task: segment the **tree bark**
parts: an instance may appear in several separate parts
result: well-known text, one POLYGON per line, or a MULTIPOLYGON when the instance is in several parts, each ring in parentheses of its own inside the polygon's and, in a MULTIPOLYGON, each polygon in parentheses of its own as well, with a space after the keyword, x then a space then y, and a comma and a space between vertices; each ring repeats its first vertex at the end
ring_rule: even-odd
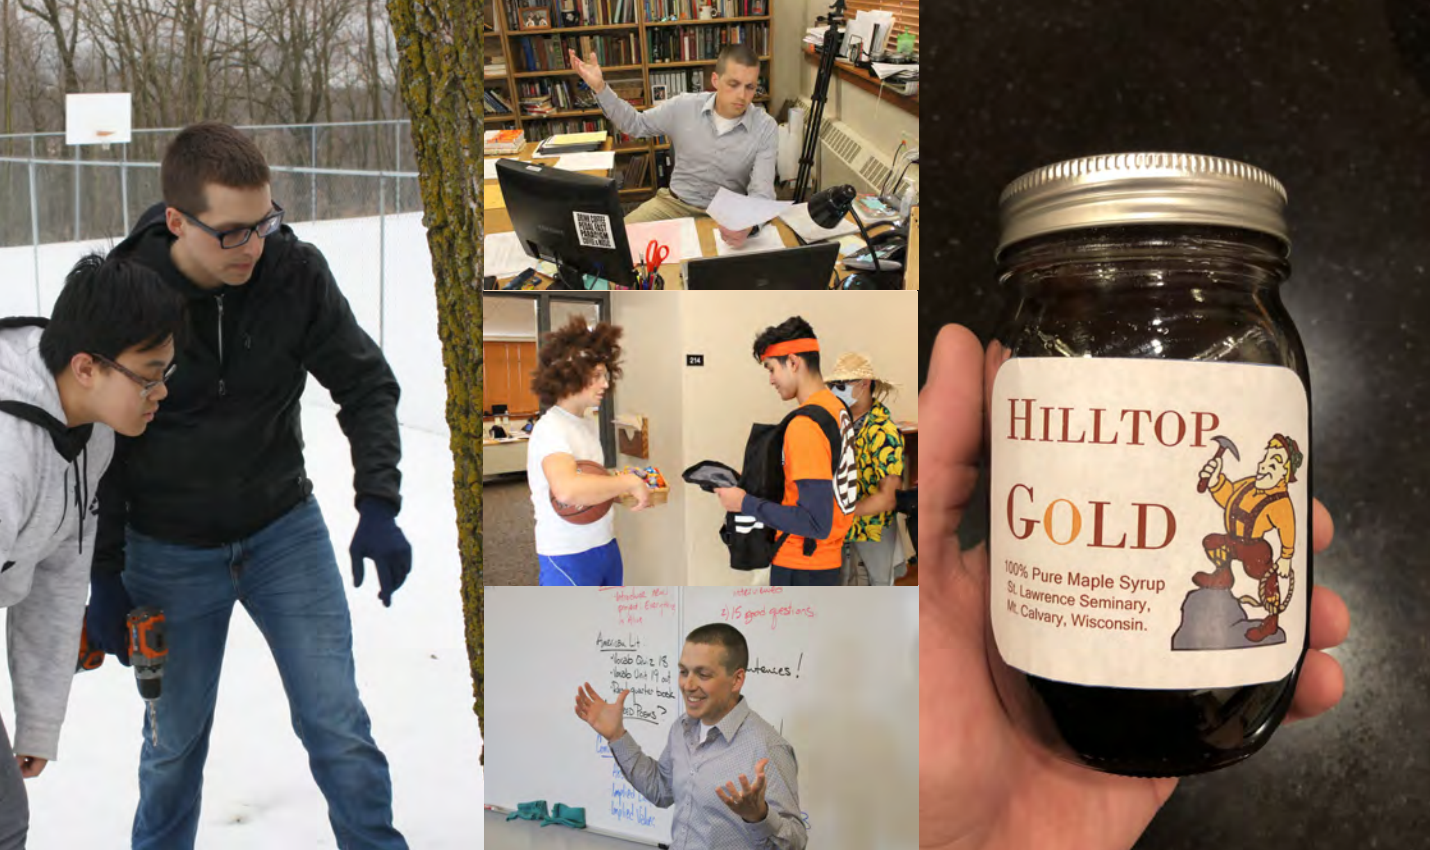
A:
POLYGON ((462 570, 462 596, 467 645, 474 691, 474 712, 483 720, 483 586, 481 526, 482 352, 481 292, 478 271, 481 262, 482 214, 480 189, 482 112, 481 4, 469 0, 386 0, 397 46, 400 89, 411 119, 412 142, 419 171, 424 215, 437 289, 438 319, 448 393, 447 414, 454 465, 454 486, 462 570))

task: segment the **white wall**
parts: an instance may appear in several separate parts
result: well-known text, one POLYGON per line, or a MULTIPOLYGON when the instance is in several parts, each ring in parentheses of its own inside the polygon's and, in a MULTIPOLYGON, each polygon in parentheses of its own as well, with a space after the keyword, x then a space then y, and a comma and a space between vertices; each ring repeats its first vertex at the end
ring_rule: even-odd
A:
POLYGON ((625 583, 629 585, 685 584, 685 574, 678 555, 686 550, 686 536, 683 518, 687 505, 687 485, 678 478, 687 464, 683 464, 682 434, 685 417, 682 401, 681 372, 683 361, 678 334, 683 293, 672 291, 619 294, 613 299, 612 320, 626 329, 623 338, 623 375, 614 392, 616 416, 632 414, 646 416, 650 424, 650 459, 618 456, 619 466, 658 466, 671 485, 670 502, 637 514, 617 507, 616 530, 625 566, 625 583))

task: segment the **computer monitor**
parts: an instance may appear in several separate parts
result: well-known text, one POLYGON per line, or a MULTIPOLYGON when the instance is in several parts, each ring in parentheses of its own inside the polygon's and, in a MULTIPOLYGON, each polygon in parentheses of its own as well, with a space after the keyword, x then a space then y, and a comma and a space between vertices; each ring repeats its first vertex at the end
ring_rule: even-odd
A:
POLYGON ((513 159, 501 159, 496 164, 497 177, 514 230, 527 255, 557 264, 559 270, 557 286, 569 289, 585 289, 583 274, 623 285, 634 285, 636 278, 615 180, 513 159))
POLYGON ((782 250, 690 260, 687 265, 686 288, 692 290, 743 290, 748 289, 823 290, 829 288, 839 249, 838 242, 826 242, 782 250))

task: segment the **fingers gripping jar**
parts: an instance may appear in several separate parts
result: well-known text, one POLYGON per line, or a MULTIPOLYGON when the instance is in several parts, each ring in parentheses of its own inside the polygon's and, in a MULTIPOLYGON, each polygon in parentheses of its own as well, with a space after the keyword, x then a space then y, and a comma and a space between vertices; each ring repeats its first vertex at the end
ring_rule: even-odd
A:
POLYGON ((1181 775, 1216 769, 1247 757, 1265 744, 1288 710, 1307 645, 1311 585, 1309 376, 1302 344, 1278 293, 1289 272, 1284 189, 1270 174, 1242 163, 1204 156, 1150 153, 1082 158, 1039 169, 1011 183, 1001 197, 1000 279, 1008 302, 988 354, 991 463, 990 612, 995 647, 1005 665, 993 664, 1001 699, 1012 717, 1060 756, 1099 770, 1137 776, 1181 775))

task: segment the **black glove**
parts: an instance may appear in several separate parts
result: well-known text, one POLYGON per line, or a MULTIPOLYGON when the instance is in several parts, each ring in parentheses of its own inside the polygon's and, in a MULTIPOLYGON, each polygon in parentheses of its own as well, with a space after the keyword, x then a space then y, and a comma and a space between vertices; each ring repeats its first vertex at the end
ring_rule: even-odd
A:
POLYGON ((385 606, 390 607, 392 594, 402 585, 411 569, 412 554, 410 545, 395 521, 397 507, 382 498, 370 497, 359 500, 357 507, 361 517, 350 547, 354 587, 360 587, 364 579, 364 559, 371 559, 375 564, 380 586, 379 597, 385 606))
POLYGON ((113 655, 125 666, 129 666, 129 655, 127 641, 127 616, 134 607, 119 573, 92 576, 91 589, 85 624, 90 643, 108 654, 113 655))

